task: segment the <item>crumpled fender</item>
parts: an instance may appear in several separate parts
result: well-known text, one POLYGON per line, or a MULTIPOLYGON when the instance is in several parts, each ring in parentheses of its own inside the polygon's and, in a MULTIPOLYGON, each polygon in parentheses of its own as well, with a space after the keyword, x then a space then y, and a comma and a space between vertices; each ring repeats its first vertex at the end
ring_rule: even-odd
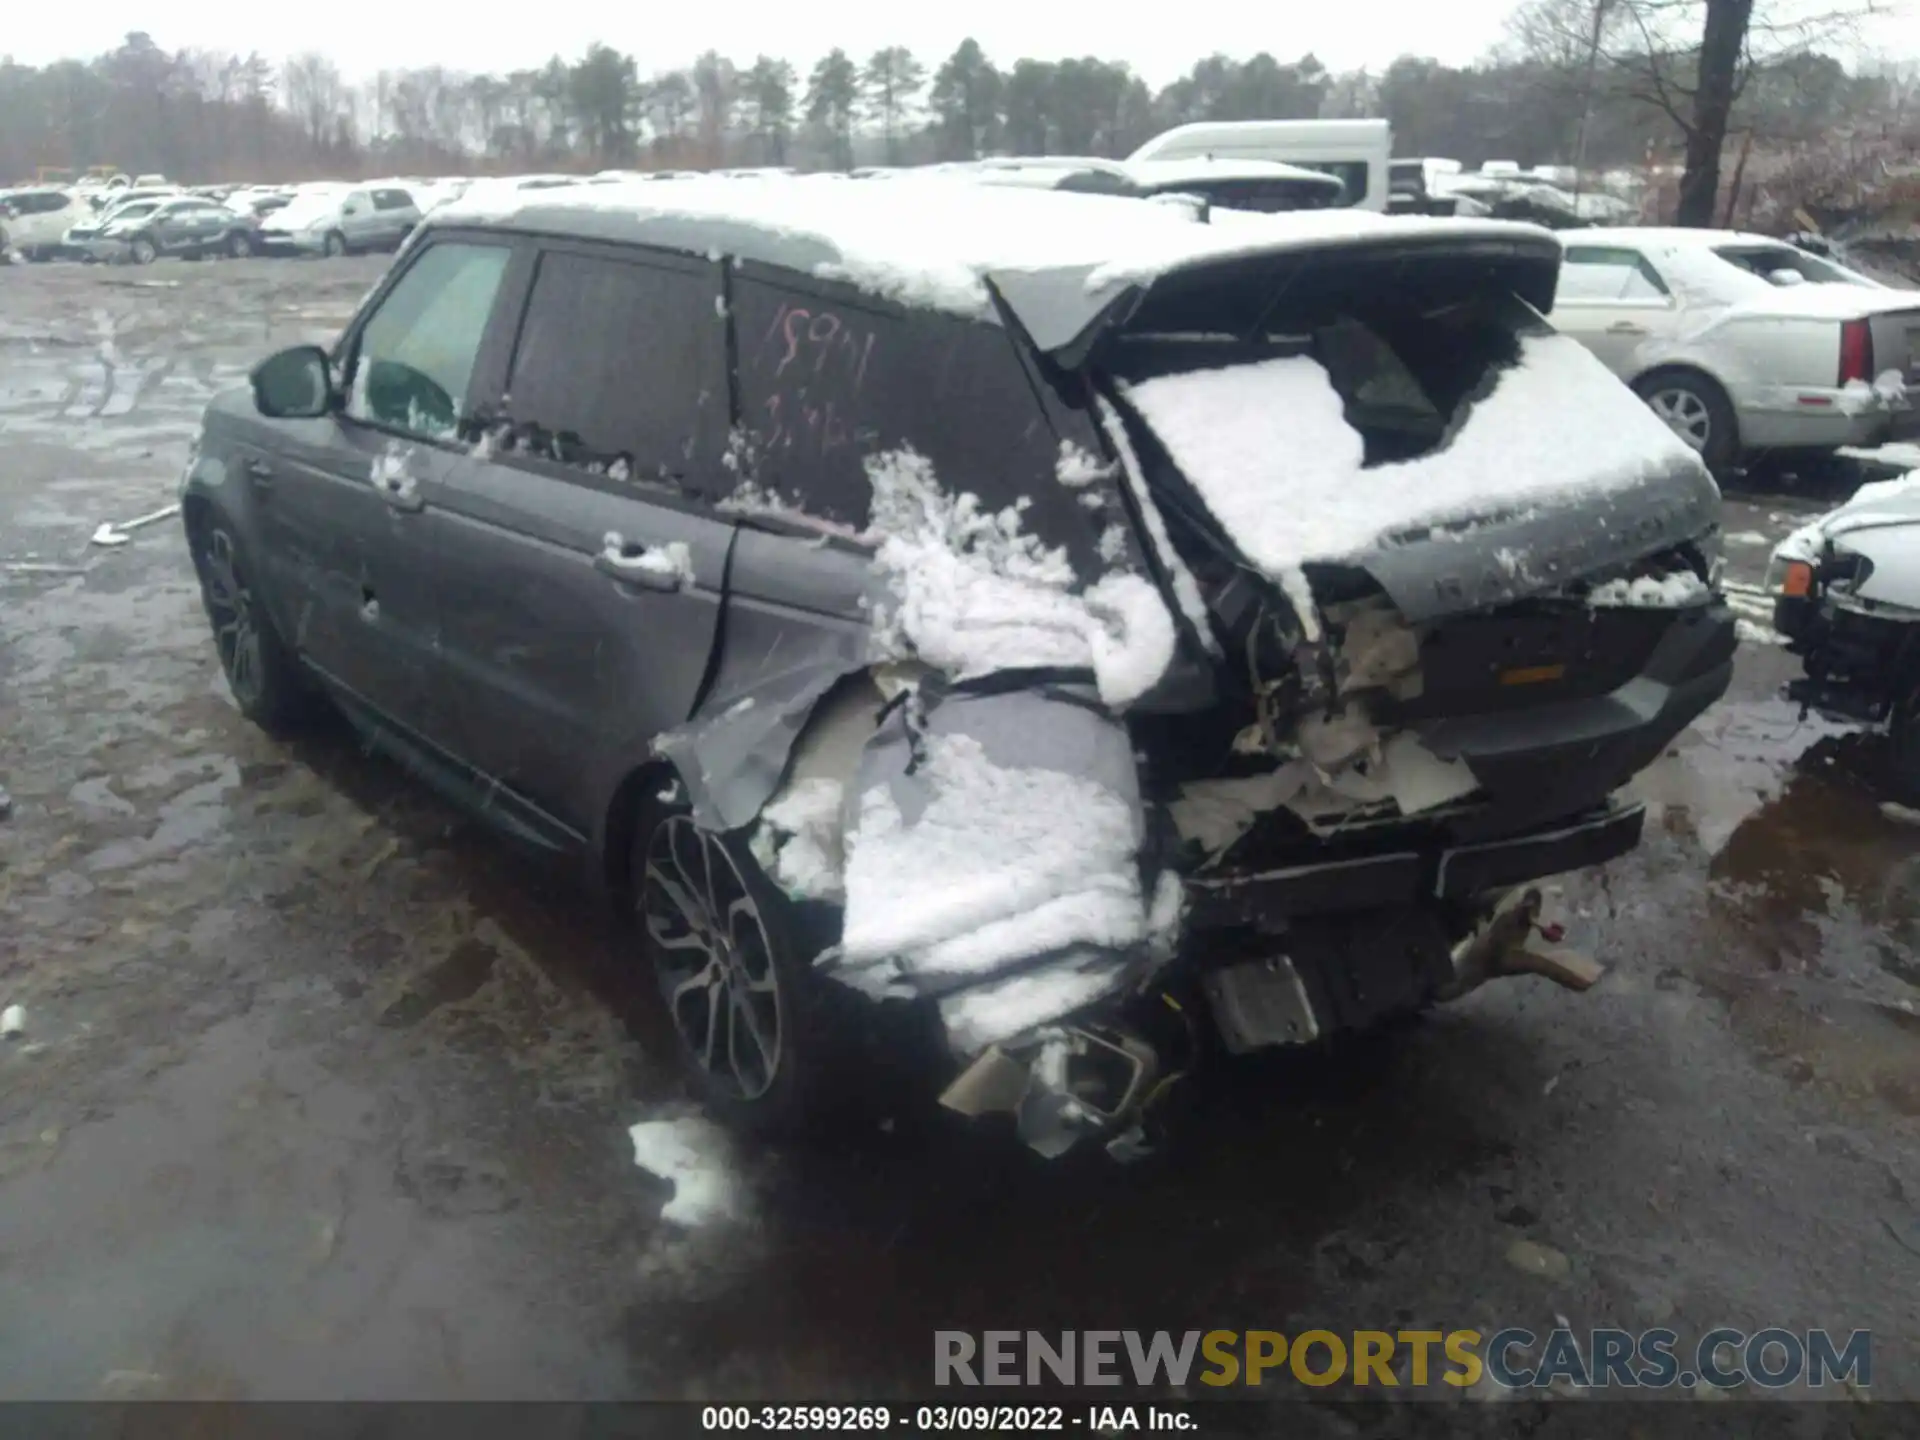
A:
POLYGON ((849 796, 845 923, 842 944, 820 961, 830 975, 869 993, 936 998, 954 1050, 963 1055, 1113 997, 1147 967, 1151 924, 1138 861, 1146 828, 1132 744, 1125 723, 1104 709, 1090 683, 944 688, 929 682, 892 705, 865 746, 849 796))

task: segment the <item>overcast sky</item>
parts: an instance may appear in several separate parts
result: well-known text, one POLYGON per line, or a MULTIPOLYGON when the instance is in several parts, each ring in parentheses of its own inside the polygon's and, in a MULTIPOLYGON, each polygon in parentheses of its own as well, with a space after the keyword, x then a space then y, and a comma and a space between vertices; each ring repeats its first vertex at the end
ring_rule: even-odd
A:
MULTIPOLYGON (((1195 0, 1180 4, 1059 5, 1040 0, 979 0, 952 6, 905 0, 845 0, 813 7, 788 0, 735 0, 722 4, 608 5, 602 0, 543 0, 527 5, 483 5, 470 10, 388 0, 314 0, 310 3, 210 0, 166 6, 147 0, 85 0, 81 5, 14 0, 0 29, 0 53, 29 64, 111 50, 129 30, 146 29, 163 48, 255 49, 276 60, 309 48, 325 52, 356 80, 384 68, 437 64, 460 70, 505 70, 535 63, 556 52, 571 59, 597 39, 634 54, 643 74, 681 66, 709 47, 743 63, 762 51, 787 58, 803 69, 836 43, 861 58, 882 45, 905 44, 930 67, 970 33, 996 62, 1090 54, 1128 62, 1154 86, 1165 84, 1213 50, 1243 57, 1264 49, 1285 60, 1311 51, 1333 70, 1383 66, 1406 52, 1460 64, 1476 58, 1498 39, 1513 0, 1195 0)), ((1905 0, 1905 13, 1875 24, 1868 49, 1920 57, 1920 22, 1905 0)))

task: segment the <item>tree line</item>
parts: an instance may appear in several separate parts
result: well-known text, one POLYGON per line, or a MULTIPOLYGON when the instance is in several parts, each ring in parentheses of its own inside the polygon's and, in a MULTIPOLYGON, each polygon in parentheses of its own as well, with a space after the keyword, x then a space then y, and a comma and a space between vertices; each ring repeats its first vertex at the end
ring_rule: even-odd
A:
POLYGON ((434 66, 387 70, 354 84, 326 56, 307 52, 276 65, 260 55, 165 49, 143 31, 105 55, 32 67, 0 59, 0 178, 30 177, 41 167, 107 166, 200 182, 385 174, 790 165, 808 169, 965 159, 993 153, 1124 155, 1161 130, 1187 121, 1385 116, 1394 128, 1396 153, 1459 159, 1630 165, 1694 154, 1713 125, 1713 160, 1729 130, 1785 145, 1862 125, 1907 124, 1910 67, 1853 73, 1818 49, 1827 32, 1779 36, 1749 14, 1757 0, 1526 0, 1501 43, 1480 62, 1459 68, 1405 56, 1383 70, 1332 73, 1315 58, 1208 56, 1157 92, 1126 64, 1091 57, 998 64, 971 38, 932 65, 897 45, 860 56, 835 48, 805 71, 768 54, 740 62, 710 50, 685 68, 644 75, 636 56, 599 43, 578 57, 498 74, 465 74, 434 66), (1747 7, 1735 76, 1725 85, 1708 75, 1710 36, 1690 28, 1729 3, 1747 7), (1696 111, 1711 82, 1732 94, 1703 129, 1696 111), (1662 31, 1634 19, 1634 6, 1661 6, 1662 31))

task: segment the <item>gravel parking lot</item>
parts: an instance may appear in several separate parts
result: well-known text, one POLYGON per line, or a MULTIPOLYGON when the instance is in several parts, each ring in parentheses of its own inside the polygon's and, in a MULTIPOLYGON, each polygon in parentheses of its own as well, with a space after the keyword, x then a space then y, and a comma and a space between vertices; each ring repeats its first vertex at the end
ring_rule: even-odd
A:
POLYGON ((1875 1395, 1920 1399, 1920 957, 1920 833, 1877 805, 1872 742, 1832 731, 1774 697, 1790 670, 1753 597, 1769 547, 1816 499, 1729 499, 1731 574, 1751 618, 1735 688, 1640 785, 1655 815, 1639 854, 1564 888, 1574 934, 1610 971, 1586 996, 1521 979, 1335 1056, 1291 1056, 1196 1078, 1169 1146, 1125 1169, 1095 1153, 1048 1165, 996 1136, 916 1113, 830 1147, 737 1155, 738 1214, 688 1229, 659 1217, 670 1185, 634 1166, 626 1127, 686 1108, 640 976, 569 876, 542 873, 339 732, 279 745, 240 721, 218 674, 177 521, 141 528, 123 548, 90 546, 93 531, 171 502, 202 404, 272 348, 334 334, 387 262, 373 259, 0 267, 0 776, 14 803, 0 830, 0 1003, 25 1007, 26 1031, 0 1048, 0 1397, 817 1397, 913 1394, 929 1381, 934 1328, 1392 1328, 1576 1326, 1873 1329, 1875 1395))

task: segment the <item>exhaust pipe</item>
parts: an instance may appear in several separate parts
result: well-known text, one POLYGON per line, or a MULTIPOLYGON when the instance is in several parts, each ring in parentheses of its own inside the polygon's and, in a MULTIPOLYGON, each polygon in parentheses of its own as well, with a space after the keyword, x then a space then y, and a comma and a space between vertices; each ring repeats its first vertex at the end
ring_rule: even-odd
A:
POLYGON ((1591 988, 1604 974, 1604 967, 1582 953, 1557 945, 1564 932, 1559 925, 1541 923, 1542 894, 1536 887, 1510 891, 1498 901, 1477 929, 1453 947, 1454 982, 1436 998, 1447 1000, 1458 999, 1491 979, 1520 974, 1538 974, 1576 993, 1591 988))
POLYGON ((1063 1153, 1084 1136, 1112 1136, 1108 1149, 1121 1159, 1143 1152, 1140 1121, 1144 1113, 1184 1071, 1168 1071, 1158 1047, 1129 1025, 1089 1023, 1048 1027, 1011 1046, 990 1046, 951 1082, 940 1098, 943 1106, 970 1117, 997 1112, 1013 1114, 1021 1141, 1048 1159, 1063 1153))

